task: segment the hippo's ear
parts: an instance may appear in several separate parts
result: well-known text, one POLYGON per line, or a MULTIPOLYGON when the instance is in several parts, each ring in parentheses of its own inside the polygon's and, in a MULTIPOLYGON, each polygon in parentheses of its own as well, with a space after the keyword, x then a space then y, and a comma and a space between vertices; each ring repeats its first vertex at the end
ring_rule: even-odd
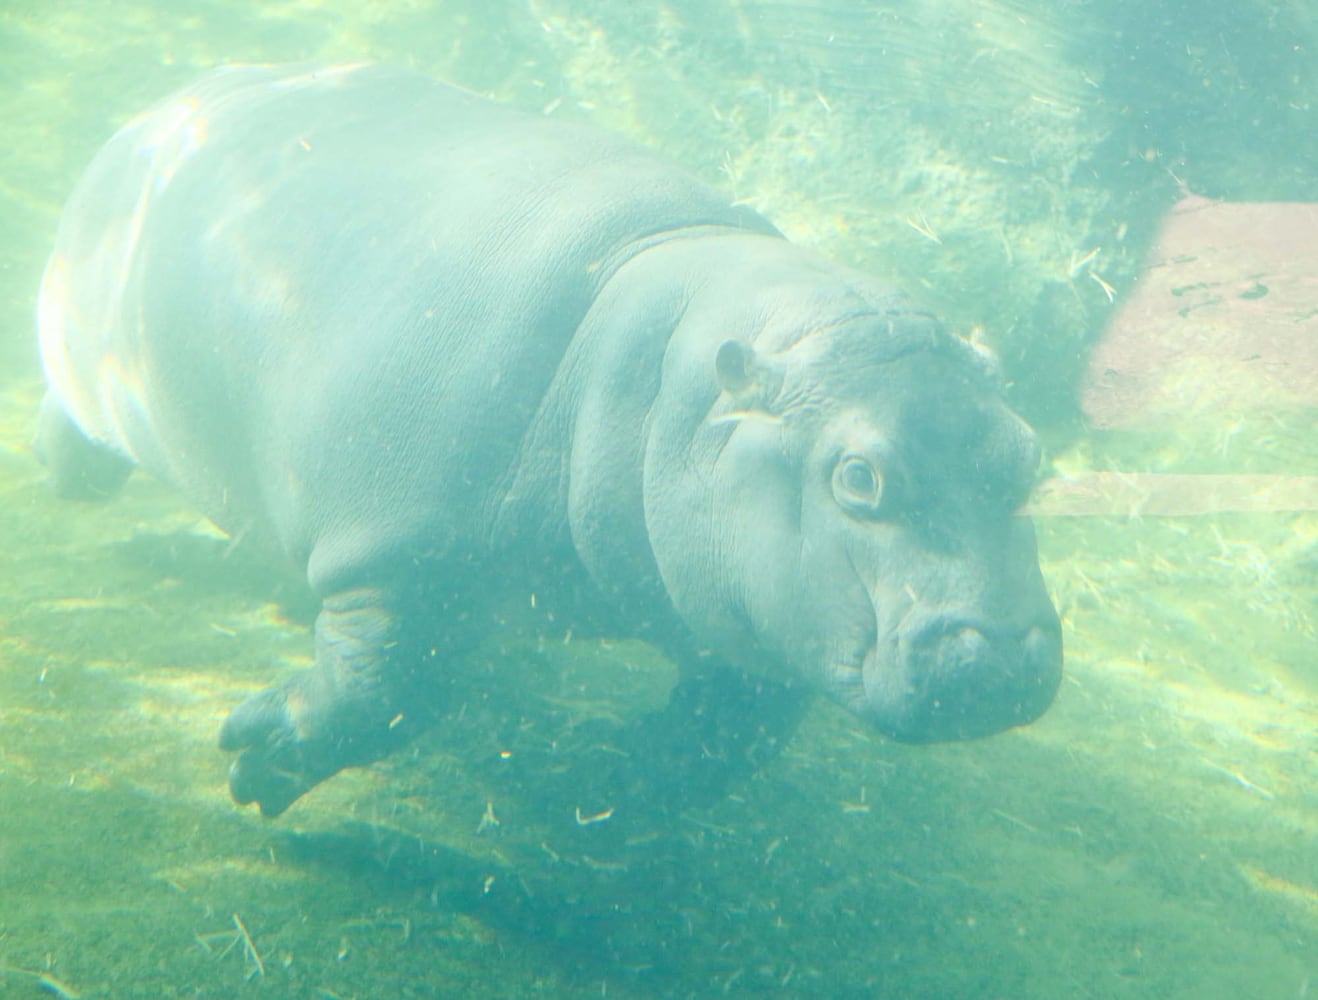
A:
POLYGON ((715 372, 720 389, 736 399, 743 405, 753 405, 764 407, 776 396, 781 384, 781 375, 775 371, 772 366, 759 357, 751 345, 736 339, 728 339, 719 346, 715 361, 715 372))

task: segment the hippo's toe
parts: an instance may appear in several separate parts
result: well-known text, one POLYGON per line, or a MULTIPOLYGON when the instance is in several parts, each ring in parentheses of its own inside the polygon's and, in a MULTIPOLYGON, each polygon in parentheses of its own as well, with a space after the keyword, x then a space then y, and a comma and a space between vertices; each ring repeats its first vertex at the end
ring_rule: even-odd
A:
POLYGON ((300 729, 297 717, 298 699, 286 688, 270 688, 249 698, 230 714, 221 730, 220 745, 223 750, 240 753, 230 768, 230 789, 234 800, 240 804, 257 803, 263 815, 273 817, 278 815, 315 784, 339 769, 314 766, 319 755, 314 752, 314 740, 309 741, 300 729))
POLYGON ((231 712, 223 724, 220 736, 220 749, 233 752, 256 747, 275 747, 294 739, 286 692, 280 688, 270 688, 249 698, 231 712))
POLYGON ((270 818, 279 816, 298 798, 311 788, 312 784, 303 775, 277 769, 267 754, 249 750, 242 753, 231 766, 229 774, 230 792, 235 801, 242 805, 257 803, 263 816, 270 818))
POLYGON ((369 764, 388 754, 413 734, 422 713, 403 713, 380 690, 367 686, 345 691, 326 670, 314 669, 290 678, 284 685, 259 692, 238 706, 224 722, 220 737, 221 749, 239 754, 230 771, 231 794, 239 804, 257 803, 265 817, 276 817, 308 790, 346 767, 369 764))

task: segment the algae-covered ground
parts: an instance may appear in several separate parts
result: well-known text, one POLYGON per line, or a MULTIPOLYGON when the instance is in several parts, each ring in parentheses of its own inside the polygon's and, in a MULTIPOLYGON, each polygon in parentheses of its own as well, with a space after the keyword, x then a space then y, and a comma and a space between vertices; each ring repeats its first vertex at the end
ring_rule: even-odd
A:
POLYGON ((1054 468, 1318 474, 1309 413, 1199 414, 1118 435, 1086 433, 1070 406, 1088 344, 1126 293, 1177 183, 1234 199, 1303 198, 1308 137, 1287 129, 1306 112, 1314 25, 1290 3, 1248 4, 1229 26, 1170 5, 927 1, 919 4, 719 2, 640 5, 534 0, 528 3, 9 3, 0 10, 0 899, 0 996, 557 997, 1305 997, 1318 983, 1318 521, 1313 512, 1040 519, 1043 568, 1064 620, 1068 673, 1056 706, 1037 724, 978 743, 924 747, 889 744, 832 704, 813 703, 790 744, 724 788, 698 754, 673 776, 636 756, 630 734, 666 701, 672 668, 639 642, 529 638, 512 622, 453 677, 453 714, 439 730, 387 764, 338 776, 272 823, 230 804, 216 734, 223 715, 246 694, 309 663, 311 604, 302 587, 217 534, 164 487, 139 476, 109 505, 64 504, 51 499, 26 441, 41 387, 32 330, 35 290, 60 204, 95 149, 130 115, 209 65, 228 60, 376 58, 413 65, 545 113, 597 121, 656 145, 763 210, 794 237, 894 280, 1001 347, 1015 395, 1051 443, 1054 468), (602 799, 600 773, 637 772, 635 795, 602 799))

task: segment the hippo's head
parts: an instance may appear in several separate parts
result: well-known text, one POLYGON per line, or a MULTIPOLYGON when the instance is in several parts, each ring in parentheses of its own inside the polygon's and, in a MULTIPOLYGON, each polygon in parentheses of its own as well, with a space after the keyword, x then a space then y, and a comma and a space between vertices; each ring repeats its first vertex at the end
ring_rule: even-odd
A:
POLYGON ((1032 523, 1017 513, 1033 482, 1040 456, 1035 434, 1005 405, 990 358, 919 312, 895 311, 858 314, 790 339, 774 335, 706 342, 701 363, 717 400, 687 438, 685 454, 647 465, 646 509, 651 541, 668 593, 701 642, 743 667, 765 667, 807 679, 894 739, 913 742, 974 738, 1030 722, 1048 707, 1059 685, 1062 656, 1059 620, 1040 575, 1032 523))

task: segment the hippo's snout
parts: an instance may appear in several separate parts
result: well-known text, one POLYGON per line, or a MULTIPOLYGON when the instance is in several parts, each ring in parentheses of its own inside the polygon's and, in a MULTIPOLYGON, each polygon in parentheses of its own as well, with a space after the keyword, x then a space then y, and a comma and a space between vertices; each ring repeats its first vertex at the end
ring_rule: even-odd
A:
POLYGON ((1060 624, 1052 613, 1023 627, 1005 628, 963 618, 939 618, 898 636, 885 657, 882 645, 867 658, 863 672, 867 705, 877 726, 897 741, 916 743, 974 739, 1034 721, 1050 706, 1060 682, 1062 662, 1060 624))

